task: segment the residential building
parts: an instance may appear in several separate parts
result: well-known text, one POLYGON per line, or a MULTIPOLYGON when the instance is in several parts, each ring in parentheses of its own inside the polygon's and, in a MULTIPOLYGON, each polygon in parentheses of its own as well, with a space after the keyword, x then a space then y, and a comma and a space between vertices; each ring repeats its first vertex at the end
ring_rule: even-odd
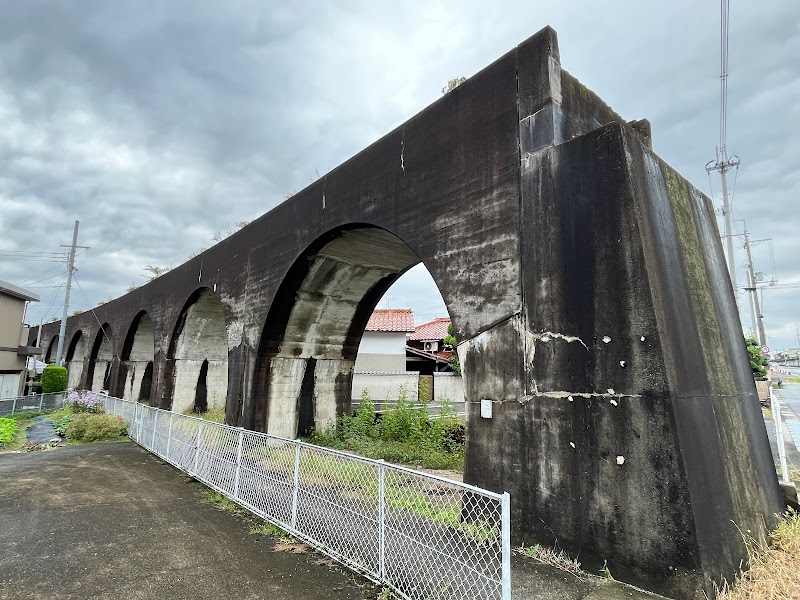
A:
POLYGON ((440 317, 416 327, 414 332, 409 336, 407 343, 407 370, 419 372, 423 375, 430 375, 435 372, 450 371, 450 362, 455 349, 444 344, 444 339, 447 335, 451 321, 449 317, 440 317))
POLYGON ((14 397, 21 395, 26 378, 26 361, 28 356, 37 355, 41 353, 40 349, 28 346, 28 327, 24 324, 27 302, 40 300, 39 295, 4 281, 0 280, 0 398, 14 397))
POLYGON ((370 318, 360 343, 354 369, 357 372, 406 372, 406 339, 415 331, 413 312, 409 307, 400 309, 378 309, 374 311, 370 318))

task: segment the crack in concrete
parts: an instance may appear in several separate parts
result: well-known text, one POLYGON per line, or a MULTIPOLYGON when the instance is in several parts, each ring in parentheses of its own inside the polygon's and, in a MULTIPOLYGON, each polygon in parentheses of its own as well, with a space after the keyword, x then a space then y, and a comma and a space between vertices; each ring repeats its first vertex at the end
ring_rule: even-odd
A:
POLYGON ((535 398, 547 398, 568 399, 571 401, 576 397, 587 399, 600 398, 610 398, 615 407, 618 403, 618 399, 627 398, 640 398, 643 396, 639 394, 603 393, 596 393, 574 392, 560 391, 542 392, 534 391, 535 394, 523 396, 517 399, 519 403, 523 404, 535 398))

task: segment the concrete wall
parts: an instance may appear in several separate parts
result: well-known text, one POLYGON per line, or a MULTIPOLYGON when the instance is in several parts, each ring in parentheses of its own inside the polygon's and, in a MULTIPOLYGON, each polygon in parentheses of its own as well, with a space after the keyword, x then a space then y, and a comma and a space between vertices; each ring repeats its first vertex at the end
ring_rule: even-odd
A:
POLYGON ((434 384, 433 387, 433 402, 440 404, 446 400, 451 402, 460 406, 465 400, 463 380, 461 376, 453 373, 440 373, 434 372, 433 377, 434 384))
POLYGON ((419 373, 413 372, 380 373, 365 373, 355 372, 353 376, 352 398, 360 400, 365 389, 374 404, 395 403, 400 396, 401 388, 405 390, 406 397, 413 402, 417 402, 418 394, 419 373))

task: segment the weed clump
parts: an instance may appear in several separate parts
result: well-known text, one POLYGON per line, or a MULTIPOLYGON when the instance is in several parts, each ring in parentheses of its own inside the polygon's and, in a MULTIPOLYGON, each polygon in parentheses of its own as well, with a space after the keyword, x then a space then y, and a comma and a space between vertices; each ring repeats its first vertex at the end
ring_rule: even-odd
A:
POLYGON ((772 534, 771 544, 767 546, 759 544, 750 537, 745 537, 749 558, 749 570, 739 574, 734 585, 724 583, 718 595, 719 600, 753 600, 793 598, 800 598, 800 579, 796 577, 797 566, 800 562, 800 514, 790 508, 784 515, 778 526, 772 534))
POLYGON ((127 425, 123 418, 107 414, 89 413, 84 412, 67 416, 58 421, 56 425, 63 424, 66 418, 70 420, 64 429, 65 436, 72 442, 91 442, 109 440, 115 440, 127 434, 127 425))
POLYGON ((464 427, 451 407, 444 402, 440 414, 433 417, 429 414, 426 402, 416 405, 409 399, 405 389, 401 388, 397 403, 381 415, 377 414, 375 407, 367 391, 363 392, 358 409, 351 415, 342 416, 334 428, 312 434, 310 441, 315 444, 355 452, 368 458, 381 459, 396 463, 412 464, 435 469, 463 469, 464 451, 464 427))

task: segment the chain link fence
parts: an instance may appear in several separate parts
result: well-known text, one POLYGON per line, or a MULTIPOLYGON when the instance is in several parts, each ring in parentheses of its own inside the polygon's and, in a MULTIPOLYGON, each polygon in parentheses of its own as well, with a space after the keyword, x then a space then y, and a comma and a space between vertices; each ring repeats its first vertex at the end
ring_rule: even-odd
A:
POLYGON ((511 600, 510 497, 409 469, 293 440, 236 428, 111 397, 105 399, 106 411, 129 420, 129 435, 140 445, 263 518, 406 599, 511 600))
POLYGON ((56 392, 58 393, 38 394, 34 394, 21 397, 0 399, 0 417, 4 417, 24 412, 41 412, 45 410, 52 410, 63 408, 66 400, 67 392, 56 392))

